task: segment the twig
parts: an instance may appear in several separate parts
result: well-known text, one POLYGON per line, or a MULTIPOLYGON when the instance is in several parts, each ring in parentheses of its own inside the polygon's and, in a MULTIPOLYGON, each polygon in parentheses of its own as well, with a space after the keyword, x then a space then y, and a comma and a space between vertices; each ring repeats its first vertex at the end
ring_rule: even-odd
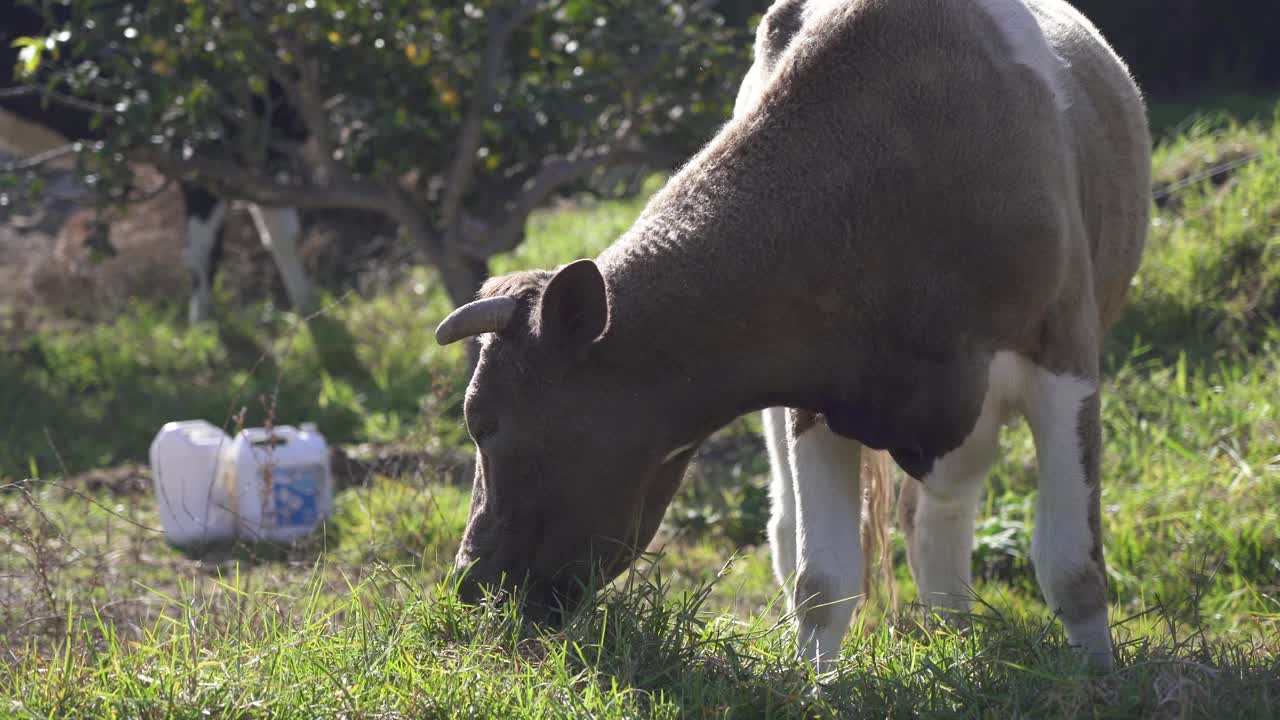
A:
POLYGON ((1258 151, 1234 160, 1211 167, 1206 170, 1176 182, 1161 187, 1153 191, 1153 197, 1157 202, 1167 199, 1178 192, 1191 186, 1212 178, 1229 171, 1252 163, 1260 159, 1264 153, 1258 151))
POLYGON ((0 88, 0 98, 19 97, 29 95, 39 95, 45 99, 52 100, 72 108, 101 115, 113 115, 117 114, 114 108, 96 103, 74 96, 47 89, 43 87, 27 86, 13 86, 15 87, 0 88))
POLYGON ((78 143, 69 143, 64 145, 0 166, 0 172, 17 172, 32 169, 76 153, 78 143))
POLYGON ((499 222, 491 226, 481 224, 484 231, 474 233, 460 248, 464 254, 474 259, 484 259, 514 249, 521 241, 528 216, 562 187, 586 176, 605 165, 632 160, 644 162, 655 162, 665 157, 662 153, 641 148, 619 149, 626 136, 622 134, 611 141, 589 149, 577 151, 566 156, 553 156, 544 160, 542 166, 535 175, 524 183, 522 190, 499 222))

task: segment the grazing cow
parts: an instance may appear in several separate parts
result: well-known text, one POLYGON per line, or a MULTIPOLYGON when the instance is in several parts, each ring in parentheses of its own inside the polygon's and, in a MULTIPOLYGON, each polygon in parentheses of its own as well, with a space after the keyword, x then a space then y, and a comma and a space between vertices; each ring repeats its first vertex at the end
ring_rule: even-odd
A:
POLYGON ((1069 641, 1101 669, 1113 666, 1099 515, 1101 345, 1140 261, 1149 214, 1150 141, 1143 102, 1124 65, 1090 23, 1062 0, 780 0, 766 14, 733 119, 653 198, 632 228, 594 260, 494 278, 436 329, 440 343, 480 335, 481 355, 466 396, 464 416, 478 450, 472 509, 457 560, 467 596, 493 583, 521 584, 531 605, 575 597, 585 578, 614 578, 653 537, 692 455, 705 438, 740 414, 767 409, 774 482, 771 533, 776 567, 798 616, 800 653, 821 664, 836 655, 861 589, 861 466, 885 450, 909 476, 899 501, 910 563, 922 600, 933 607, 966 608, 976 506, 1003 421, 1016 412, 1028 418, 1040 467, 1033 560, 1045 600, 1062 619, 1069 641))
MULTIPOLYGON (((59 101, 47 101, 37 94, 0 95, 0 148, 19 157, 28 157, 49 151, 70 141, 91 140, 100 136, 100 131, 91 126, 93 114, 59 101)), ((184 181, 178 181, 187 209, 185 261, 192 279, 193 290, 188 315, 193 323, 208 320, 212 314, 212 289, 222 251, 222 232, 227 212, 227 202, 200 187, 184 181)), ((262 243, 271 254, 284 282, 291 304, 301 312, 310 312, 317 305, 317 295, 298 252, 298 242, 301 231, 299 216, 295 208, 270 208, 250 204, 249 209, 262 243)), ((39 13, 22 4, 5 2, 0 7, 4 20, 0 33, 0 85, 7 85, 12 80, 19 61, 19 50, 11 44, 16 37, 47 35, 49 27, 39 13)), ((290 112, 282 111, 272 117, 277 131, 294 140, 302 140, 306 135, 290 112)), ((68 6, 51 6, 64 22, 69 16, 68 6)))

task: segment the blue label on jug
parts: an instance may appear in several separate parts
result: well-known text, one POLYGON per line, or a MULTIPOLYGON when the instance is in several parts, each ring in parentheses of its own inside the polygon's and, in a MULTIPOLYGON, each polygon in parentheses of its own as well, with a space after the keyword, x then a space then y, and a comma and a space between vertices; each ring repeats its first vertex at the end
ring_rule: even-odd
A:
POLYGON ((307 526, 314 524, 318 515, 318 497, 323 481, 323 470, 319 465, 282 468, 278 467, 272 470, 272 494, 276 527, 307 526))

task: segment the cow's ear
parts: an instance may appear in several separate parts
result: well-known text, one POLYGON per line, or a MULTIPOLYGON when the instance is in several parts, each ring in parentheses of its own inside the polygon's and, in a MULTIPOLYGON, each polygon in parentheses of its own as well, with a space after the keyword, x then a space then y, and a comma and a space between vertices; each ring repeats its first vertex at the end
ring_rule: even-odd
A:
POLYGON ((570 263, 558 270, 548 283, 542 294, 539 309, 539 333, 543 341, 555 348, 570 351, 584 348, 602 335, 608 323, 609 311, 605 281, 596 263, 588 258, 570 263))

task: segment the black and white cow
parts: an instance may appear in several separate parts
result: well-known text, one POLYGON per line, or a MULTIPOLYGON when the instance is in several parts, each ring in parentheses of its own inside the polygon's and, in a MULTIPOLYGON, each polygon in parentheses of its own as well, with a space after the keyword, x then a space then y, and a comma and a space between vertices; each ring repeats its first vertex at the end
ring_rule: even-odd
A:
MULTIPOLYGON (((102 132, 92 126, 90 112, 32 94, 0 93, 0 148, 20 158, 33 156, 51 149, 50 145, 99 138, 102 132)), ((206 189, 185 181, 177 181, 184 197, 187 216, 185 262, 192 279, 193 289, 188 315, 193 323, 208 320, 212 315, 212 288, 222 253, 222 235, 229 203, 206 189)), ((317 293, 299 255, 298 242, 301 232, 300 218, 296 208, 250 205, 249 210, 262 244, 271 253, 293 308, 302 313, 312 312, 317 304, 317 293)), ((11 1, 0 3, 0 88, 16 86, 15 72, 21 51, 12 42, 19 37, 47 34, 48 27, 44 18, 28 7, 11 1)), ((287 109, 272 116, 274 130, 295 141, 305 140, 305 131, 287 109)), ((52 6, 53 12, 66 12, 64 6, 52 6)))

